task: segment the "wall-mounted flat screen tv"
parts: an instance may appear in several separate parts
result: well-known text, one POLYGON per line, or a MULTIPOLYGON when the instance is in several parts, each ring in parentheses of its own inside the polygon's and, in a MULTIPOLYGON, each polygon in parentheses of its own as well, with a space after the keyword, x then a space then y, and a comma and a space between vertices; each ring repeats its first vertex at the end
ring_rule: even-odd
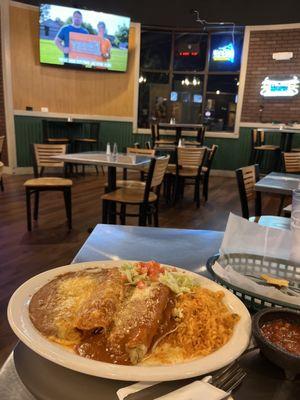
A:
POLYGON ((54 5, 50 4, 40 4, 40 62, 48 64, 87 69, 94 69, 126 72, 127 67, 128 53, 128 45, 130 22, 130 18, 116 15, 93 11, 54 5))

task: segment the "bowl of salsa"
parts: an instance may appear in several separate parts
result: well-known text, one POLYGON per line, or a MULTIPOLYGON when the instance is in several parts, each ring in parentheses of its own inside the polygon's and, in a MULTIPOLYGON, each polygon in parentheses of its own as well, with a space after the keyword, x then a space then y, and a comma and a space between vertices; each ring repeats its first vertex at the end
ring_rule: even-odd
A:
POLYGON ((260 311, 253 316, 253 334, 256 341, 263 354, 272 362, 281 368, 284 369, 287 379, 294 379, 297 374, 300 374, 300 312, 284 308, 280 308, 272 309, 268 308, 260 311))

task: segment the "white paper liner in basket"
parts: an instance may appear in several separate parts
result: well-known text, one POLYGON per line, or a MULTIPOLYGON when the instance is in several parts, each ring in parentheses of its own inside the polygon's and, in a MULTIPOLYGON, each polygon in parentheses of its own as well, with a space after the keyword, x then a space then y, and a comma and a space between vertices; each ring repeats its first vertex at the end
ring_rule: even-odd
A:
MULTIPOLYGON (((230 213, 220 251, 221 255, 236 253, 243 253, 260 255, 264 257, 270 257, 288 260, 290 259, 292 240, 292 231, 272 228, 262 226, 230 213)), ((213 266, 214 273, 225 281, 231 284, 253 293, 277 300, 297 305, 300 305, 300 296, 290 296, 271 286, 263 286, 255 282, 249 278, 237 272, 228 264, 224 269, 217 261, 213 266)), ((292 261, 300 262, 300 260, 294 260, 292 261)))

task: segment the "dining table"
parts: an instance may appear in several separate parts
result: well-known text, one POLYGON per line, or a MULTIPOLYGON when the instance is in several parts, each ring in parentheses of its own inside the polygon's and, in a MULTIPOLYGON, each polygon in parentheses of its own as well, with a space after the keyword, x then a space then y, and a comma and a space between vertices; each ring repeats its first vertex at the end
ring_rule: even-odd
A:
POLYGON ((255 185, 255 191, 268 193, 273 194, 278 194, 284 196, 288 195, 292 196, 293 190, 300 188, 300 174, 292 174, 275 172, 271 172, 258 181, 255 185))
MULTIPOLYGON (((51 158, 62 161, 67 165, 77 164, 107 166, 107 192, 111 192, 117 189, 116 182, 117 168, 137 170, 142 170, 145 166, 149 165, 153 157, 145 155, 117 153, 119 154, 115 154, 112 153, 108 154, 103 151, 88 151, 90 152, 72 153, 51 156, 51 158)), ((116 224, 116 213, 112 212, 109 216, 109 223, 116 224)), ((113 212, 116 204, 112 203, 112 210, 113 212)))
POLYGON ((257 129, 258 132, 271 133, 277 133, 281 135, 280 142, 280 147, 281 151, 286 152, 290 152, 292 148, 292 144, 294 135, 296 134, 300 134, 300 129, 291 127, 273 126, 275 127, 269 128, 264 128, 262 127, 257 129))
MULTIPOLYGON (((223 232, 204 230, 157 228, 112 225, 106 224, 98 224, 74 258, 72 263, 84 263, 90 261, 118 260, 122 259, 143 261, 154 259, 163 263, 184 268, 202 275, 209 276, 205 265, 208 258, 218 252, 223 238, 223 232)), ((0 371, 0 399, 7 400, 117 400, 117 390, 134 383, 134 375, 131 382, 112 379, 107 379, 86 375, 63 367, 47 360, 32 351, 24 344, 19 341, 0 371)), ((234 391, 233 396, 234 400, 251 400, 255 399, 272 400, 284 400, 300 398, 300 377, 293 381, 286 380, 283 371, 265 359, 257 348, 252 347, 240 357, 239 362, 247 374, 241 385, 234 391)), ((172 391, 180 385, 194 381, 200 377, 182 381, 171 381, 163 388, 172 391)), ((145 400, 155 400, 151 390, 139 398, 145 400)))

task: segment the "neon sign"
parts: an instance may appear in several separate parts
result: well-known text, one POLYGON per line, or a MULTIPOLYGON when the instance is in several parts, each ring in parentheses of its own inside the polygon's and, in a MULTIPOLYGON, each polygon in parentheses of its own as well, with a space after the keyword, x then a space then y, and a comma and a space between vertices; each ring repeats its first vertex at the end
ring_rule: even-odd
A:
POLYGON ((299 91, 299 86, 300 82, 298 76, 289 76, 285 78, 274 78, 266 77, 263 81, 261 85, 261 89, 260 94, 264 97, 292 97, 298 95, 299 91))
POLYGON ((212 54, 213 61, 229 62, 234 63, 235 55, 235 51, 232 43, 229 43, 229 44, 218 48, 213 50, 213 56, 212 54))

